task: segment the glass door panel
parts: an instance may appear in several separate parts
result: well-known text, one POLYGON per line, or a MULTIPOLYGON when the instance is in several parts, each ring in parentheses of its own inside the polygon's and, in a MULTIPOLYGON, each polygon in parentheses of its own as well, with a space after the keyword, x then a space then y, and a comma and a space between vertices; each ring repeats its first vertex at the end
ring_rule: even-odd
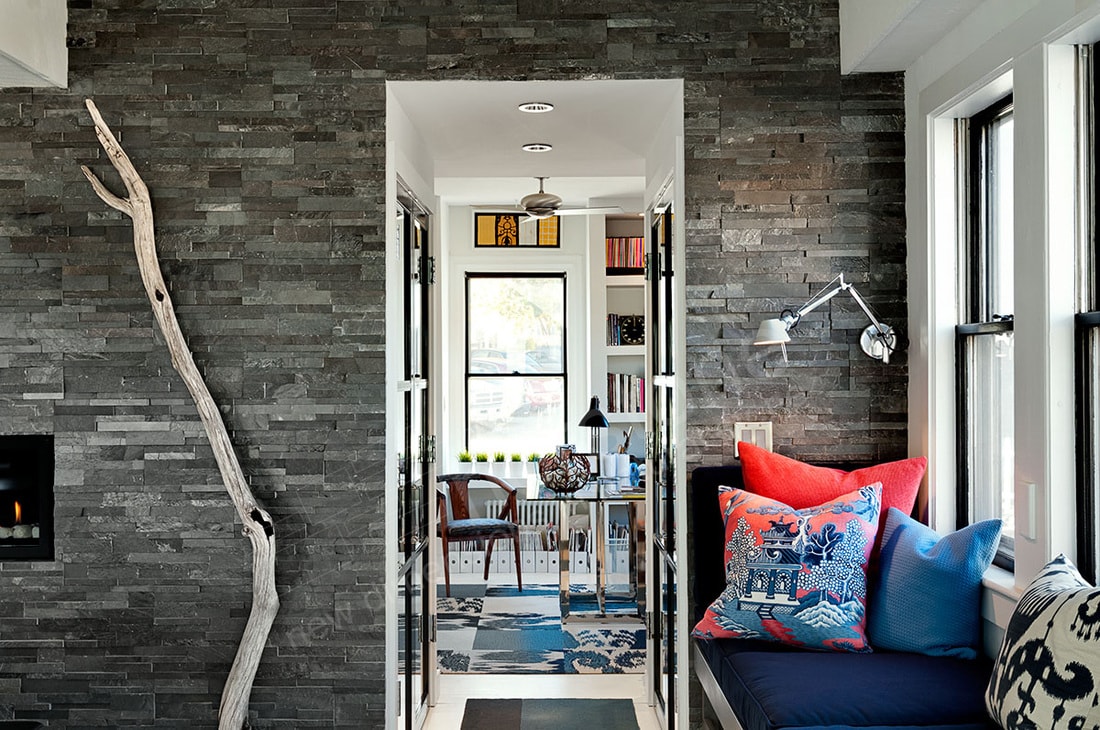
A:
POLYGON ((649 328, 647 339, 651 344, 649 363, 650 407, 647 417, 651 438, 647 469, 650 483, 647 488, 652 524, 649 552, 655 582, 653 607, 649 620, 652 633, 651 681, 653 694, 662 712, 665 728, 672 730, 676 725, 677 604, 676 546, 675 535, 676 522, 675 417, 676 410, 674 324, 673 291, 674 279, 671 208, 666 206, 651 211, 651 231, 647 241, 649 298, 647 324, 649 328))
POLYGON ((405 324, 402 379, 398 386, 402 394, 403 406, 400 415, 403 431, 398 460, 398 547, 402 560, 398 568, 399 656, 399 682, 401 689, 402 727, 413 730, 421 724, 427 708, 429 633, 426 629, 430 617, 426 579, 429 574, 429 492, 434 447, 429 427, 428 348, 427 300, 431 260, 427 255, 427 216, 410 202, 403 201, 399 214, 400 260, 403 276, 403 311, 405 324))

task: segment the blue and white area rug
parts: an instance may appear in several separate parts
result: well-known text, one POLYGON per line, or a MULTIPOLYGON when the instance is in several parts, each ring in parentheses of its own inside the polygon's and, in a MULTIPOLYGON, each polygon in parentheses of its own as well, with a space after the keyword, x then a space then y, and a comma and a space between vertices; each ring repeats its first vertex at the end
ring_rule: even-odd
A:
POLYGON ((575 612, 584 609, 583 598, 571 598, 572 617, 562 626, 557 586, 527 586, 521 593, 513 586, 489 586, 482 585, 453 585, 450 599, 441 594, 438 600, 438 660, 442 671, 450 673, 640 673, 644 671, 645 651, 645 632, 641 619, 617 617, 611 621, 586 620, 575 612))

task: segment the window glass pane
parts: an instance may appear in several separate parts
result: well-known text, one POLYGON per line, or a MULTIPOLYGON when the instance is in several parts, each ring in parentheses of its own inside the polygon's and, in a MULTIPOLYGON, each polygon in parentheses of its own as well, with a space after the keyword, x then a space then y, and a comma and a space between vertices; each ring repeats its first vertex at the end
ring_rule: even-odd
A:
POLYGON ((969 395, 967 459, 969 471, 972 521, 996 518, 1003 519, 1002 546, 1010 550, 1014 533, 1014 491, 1013 332, 996 333, 970 337, 966 387, 969 395))
POLYGON ((560 376, 548 377, 529 377, 492 378, 470 377, 468 381, 468 417, 469 429, 468 450, 474 453, 482 452, 491 455, 495 452, 519 453, 525 457, 534 452, 544 454, 554 449, 564 439, 564 378, 560 376))
POLYGON ((557 216, 536 219, 524 214, 484 213, 475 213, 474 247, 560 247, 560 231, 557 216))
POLYGON ((991 123, 989 129, 989 150, 987 187, 991 208, 987 214, 988 251, 987 255, 988 299, 991 311, 987 313, 987 320, 995 314, 1005 315, 1013 313, 1013 119, 1010 112, 991 123))
POLYGON ((565 305, 564 298, 564 279, 560 277, 473 277, 469 279, 468 313, 468 372, 472 374, 513 373, 562 373, 563 368, 565 305))
POLYGON ((565 280, 563 276, 485 276, 471 275, 468 280, 467 317, 467 449, 475 453, 546 453, 562 442, 566 437, 565 317, 565 280))

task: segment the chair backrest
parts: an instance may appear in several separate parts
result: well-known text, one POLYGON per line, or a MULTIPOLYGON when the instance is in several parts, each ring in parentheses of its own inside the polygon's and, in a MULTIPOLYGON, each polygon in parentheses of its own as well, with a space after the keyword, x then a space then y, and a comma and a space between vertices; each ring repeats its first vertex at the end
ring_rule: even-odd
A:
POLYGON ((437 476, 437 501, 440 510, 446 510, 440 513, 446 516, 448 521, 470 519, 470 513, 468 489, 470 481, 482 481, 491 483, 503 489, 510 494, 516 490, 505 481, 492 475, 477 473, 452 473, 437 476))
POLYGON ((470 518, 468 487, 468 480, 458 479, 444 479, 444 477, 455 477, 463 475, 441 475, 437 480, 442 483, 437 486, 438 504, 441 511, 441 516, 445 515, 448 521, 470 518))

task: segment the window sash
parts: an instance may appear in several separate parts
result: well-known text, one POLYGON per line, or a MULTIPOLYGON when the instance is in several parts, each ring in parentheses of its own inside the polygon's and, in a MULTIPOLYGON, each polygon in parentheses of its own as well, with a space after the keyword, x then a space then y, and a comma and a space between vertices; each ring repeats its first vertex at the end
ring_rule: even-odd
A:
POLYGON ((464 402, 465 442, 467 451, 526 455, 537 451, 545 453, 568 438, 567 306, 566 274, 562 273, 470 273, 466 275, 464 379, 464 402))
POLYGON ((1013 394, 1014 366, 1012 321, 976 325, 959 325, 956 329, 956 350, 958 397, 958 481, 957 528, 988 519, 1003 519, 1001 542, 995 563, 1011 570, 1014 559, 1014 406, 1013 394))
POLYGON ((966 168, 961 172, 968 200, 966 245, 961 249, 962 322, 956 328, 957 462, 958 467, 957 520, 959 528, 986 519, 1002 519, 1003 527, 996 563, 1011 570, 1014 563, 1014 407, 1013 306, 1013 145, 1012 98, 1010 94, 968 120, 966 168))
POLYGON ((1011 313, 1013 297, 1013 216, 1013 153, 1013 102, 1010 94, 969 119, 969 157, 967 174, 969 194, 969 238, 964 269, 967 273, 964 322, 985 322, 1011 313))
POLYGON ((1096 228, 1098 199, 1096 174, 1100 167, 1100 148, 1096 126, 1100 118, 1100 97, 1097 93, 1097 80, 1100 76, 1100 55, 1094 46, 1080 47, 1078 96, 1084 101, 1078 106, 1078 169, 1080 215, 1077 263, 1077 300, 1080 311, 1075 318, 1075 352, 1077 507, 1077 563, 1082 575, 1094 583, 1100 571, 1100 422, 1100 291, 1096 268, 1100 260, 1100 237, 1096 228))
POLYGON ((1100 311, 1078 314, 1075 319, 1076 333, 1075 352, 1077 387, 1077 456, 1078 508, 1080 517, 1077 521, 1078 567, 1088 580, 1095 581, 1100 568, 1100 422, 1100 311))

